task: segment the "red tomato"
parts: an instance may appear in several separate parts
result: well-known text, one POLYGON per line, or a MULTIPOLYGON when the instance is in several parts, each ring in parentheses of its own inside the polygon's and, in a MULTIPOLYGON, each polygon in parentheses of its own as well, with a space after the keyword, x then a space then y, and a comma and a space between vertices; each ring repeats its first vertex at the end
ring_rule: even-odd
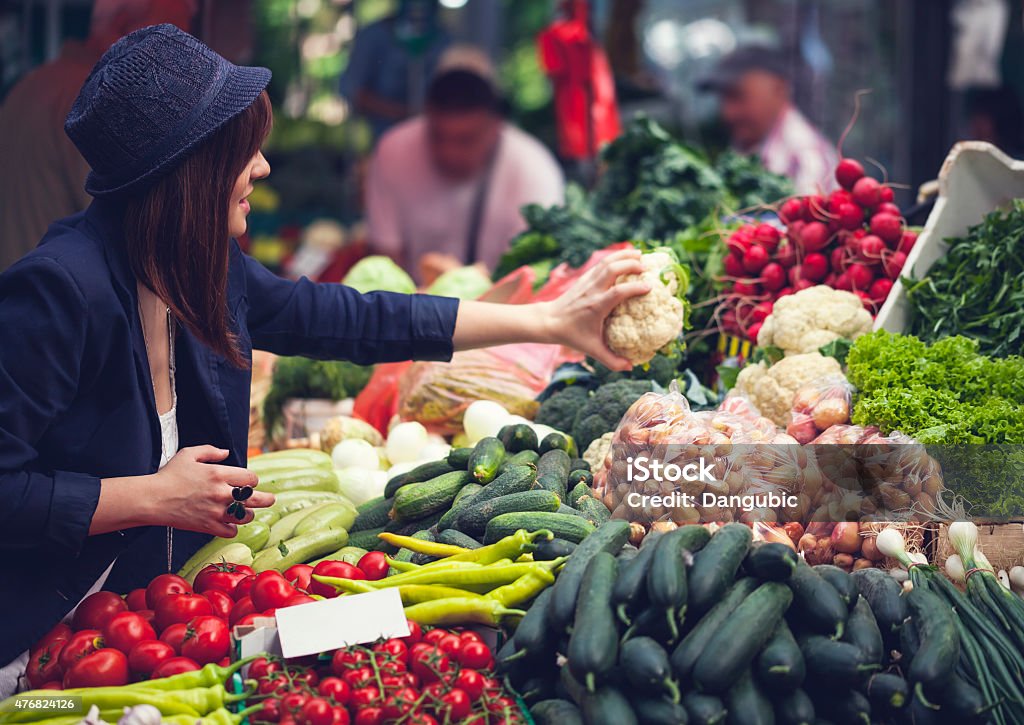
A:
POLYGON ((50 681, 42 685, 37 689, 54 690, 62 690, 64 685, 59 681, 50 681))
POLYGON ((328 698, 335 703, 343 705, 348 703, 351 696, 352 690, 351 686, 341 678, 332 676, 324 678, 319 684, 317 688, 318 694, 328 698))
POLYGON ((458 688, 454 688, 446 694, 442 696, 438 714, 442 716, 447 720, 451 722, 456 722, 468 717, 472 709, 472 704, 470 698, 466 692, 458 688))
POLYGON ((287 694, 291 688, 291 682, 288 676, 284 672, 280 672, 275 674, 271 674, 268 678, 261 681, 258 686, 258 694, 265 695, 275 694, 280 695, 287 694))
POLYGON ((385 692, 386 693, 394 692, 407 686, 403 675, 391 674, 382 674, 379 678, 385 692))
POLYGON ((462 666, 474 669, 490 669, 493 665, 493 658, 490 650, 487 645, 480 641, 468 641, 463 645, 461 650, 457 655, 457 659, 462 666))
POLYGON ((146 595, 146 590, 143 588, 139 588, 131 591, 125 598, 126 605, 130 611, 137 611, 150 608, 147 606, 146 595))
POLYGON ((281 662, 275 659, 270 659, 266 657, 259 657, 250 664, 247 676, 252 679, 262 679, 268 676, 282 671, 282 667, 281 662))
POLYGON ((350 725, 351 717, 346 707, 339 705, 333 707, 334 719, 334 725, 350 725))
POLYGON ((356 712, 354 725, 380 725, 383 721, 383 710, 379 707, 364 707, 356 712))
POLYGON ((156 609, 156 623, 157 629, 162 631, 171 625, 178 623, 186 623, 196 617, 213 615, 213 606, 204 596, 190 592, 171 594, 159 600, 156 609))
POLYGON ((337 676, 342 676, 346 671, 360 667, 368 663, 369 657, 367 653, 363 650, 355 650, 337 649, 333 655, 331 665, 331 671, 337 676))
POLYGON ((55 680, 59 680, 63 675, 63 671, 60 665, 60 655, 68 640, 58 639, 50 642, 41 649, 37 648, 31 652, 27 672, 29 683, 33 688, 39 688, 45 683, 55 680))
POLYGON ((423 634, 423 629, 417 622, 407 621, 410 634, 403 638, 406 643, 411 646, 421 641, 423 634))
POLYGON ((248 614, 253 614, 257 612, 256 608, 250 597, 246 596, 236 600, 229 614, 228 622, 231 627, 235 626, 241 618, 248 614))
POLYGON ((408 660, 408 656, 409 652, 406 643, 400 639, 392 638, 374 645, 372 651, 386 656, 388 660, 406 663, 408 660))
POLYGON ((376 680, 375 672, 370 666, 363 666, 344 672, 341 676, 344 681, 348 683, 353 690, 363 688, 376 680))
POLYGON ((71 638, 73 632, 70 626, 62 622, 55 625, 33 646, 32 651, 41 650, 53 643, 57 641, 66 641, 71 638))
POLYGON ((315 602, 316 600, 310 596, 300 592, 298 592, 290 597, 286 601, 283 606, 288 607, 315 602))
POLYGON ((362 556, 356 565, 364 574, 366 579, 371 580, 380 580, 387 576, 390 566, 387 562, 385 552, 373 551, 362 556))
POLYGON ((392 660, 378 662, 378 669, 382 674, 397 675, 402 675, 406 673, 408 668, 406 663, 402 661, 392 660))
POLYGON ((156 633, 147 620, 136 612, 127 611, 117 614, 109 620, 103 630, 104 646, 116 648, 127 655, 138 642, 156 639, 156 633))
POLYGON ((284 712, 293 714, 297 714, 310 698, 308 694, 300 692, 290 692, 281 698, 281 705, 284 712))
POLYGON ((286 601, 297 591, 278 571, 266 571, 257 575, 252 584, 250 596, 258 611, 263 611, 284 606, 286 601))
POLYGON ((225 562, 207 565, 196 576, 193 583, 193 590, 198 593, 204 593, 212 589, 218 589, 230 595, 241 580, 254 573, 251 567, 225 562))
POLYGON ((476 632, 471 630, 464 630, 457 633, 458 637, 464 642, 471 641, 484 642, 483 638, 476 632))
POLYGON ((308 591, 309 589, 313 567, 307 564, 297 564, 285 570, 283 574, 284 578, 296 588, 301 590, 308 591))
POLYGON ((297 683, 303 683, 311 689, 315 689, 318 684, 319 684, 320 678, 314 669, 306 669, 293 674, 293 681, 297 683))
POLYGON ((332 705, 325 699, 317 697, 309 700, 304 704, 298 714, 297 721, 302 725, 334 725, 335 716, 332 705))
POLYGON ((488 702, 486 706, 489 712, 501 715, 506 715, 511 712, 515 712, 517 708, 514 702, 510 698, 504 697, 498 697, 488 702))
POLYGON ((98 591, 85 598, 77 607, 72 618, 72 628, 76 631, 87 629, 102 629, 107 622, 117 613, 128 611, 128 607, 124 600, 118 595, 107 591, 98 591))
POLYGON ((279 721, 281 716, 281 709, 280 702, 275 699, 267 699, 262 702, 262 708, 251 716, 254 721, 260 722, 275 723, 279 721))
POLYGON ((423 693, 430 702, 435 706, 439 705, 443 696, 445 695, 448 690, 447 684, 437 681, 427 685, 422 690, 423 693))
POLYGON ((186 657, 177 656, 166 660, 157 667, 152 674, 152 679, 158 679, 201 669, 198 663, 186 657))
POLYGON ((226 621, 228 620, 231 612, 235 603, 231 596, 220 589, 209 589, 202 594, 211 604, 214 615, 226 621))
POLYGON ((452 634, 448 634, 438 639, 436 643, 437 648, 448 655, 456 656, 461 652, 463 645, 463 640, 456 635, 452 634))
POLYGON ((155 611, 148 609, 142 609, 135 612, 140 616, 146 620, 149 624, 155 628, 155 611))
POLYGON ((189 622, 181 647, 181 654, 201 664, 216 662, 228 654, 230 643, 228 628, 224 620, 214 616, 197 616, 189 622))
POLYGON ((146 677, 150 676, 160 665, 176 656, 174 648, 165 642, 156 640, 138 642, 130 651, 128 655, 128 662, 131 672, 146 677))
POLYGON ((452 671, 453 667, 448 657, 435 647, 429 650, 421 650, 417 653, 410 656, 410 670, 425 683, 432 682, 452 671))
POLYGON ((434 628, 426 631, 423 636, 423 641, 430 644, 435 645, 444 637, 448 636, 450 634, 447 630, 440 628, 434 628))
POLYGON ((231 593, 232 596, 236 601, 244 597, 250 597, 252 585, 255 580, 255 575, 250 575, 241 579, 231 593))
POLYGON ((84 657, 104 647, 101 632, 96 629, 87 629, 75 633, 64 645, 59 656, 59 663, 63 672, 67 673, 75 663, 84 657))
POLYGON ((370 685, 353 690, 350 702, 350 705, 358 710, 360 708, 379 704, 381 697, 381 692, 376 686, 370 685))
MULTIPOLYGON (((353 579, 366 579, 364 573, 359 569, 345 562, 333 560, 327 560, 319 563, 312 570, 311 575, 353 579)), ((309 584, 309 592, 328 598, 338 597, 338 591, 330 585, 312 579, 309 584)))
POLYGON ((241 617, 241 618, 231 625, 232 627, 239 626, 246 626, 255 624, 258 618, 262 617, 262 614, 258 613, 250 613, 241 617))
POLYGON ((429 714, 421 712, 415 712, 410 714, 409 718, 405 721, 410 725, 438 725, 437 720, 429 714))
POLYGON ((176 574, 166 573, 155 577, 149 584, 146 589, 146 600, 147 608, 156 610, 158 602, 164 598, 173 594, 178 594, 193 591, 191 585, 184 579, 176 574))
POLYGON ((384 703, 383 712, 385 719, 390 720, 397 720, 404 717, 409 714, 416 705, 418 698, 418 693, 413 688, 403 688, 396 691, 386 698, 384 703))
POLYGON ((479 700, 484 691, 485 685, 485 678, 478 672, 472 669, 462 668, 458 674, 455 680, 454 686, 464 691, 472 701, 479 700))
POLYGON ((172 647, 177 655, 181 655, 181 647, 187 628, 186 623, 178 623, 169 626, 161 633, 159 639, 172 647))
POLYGON ((126 655, 121 651, 110 648, 105 648, 97 651, 78 660, 64 675, 63 684, 65 688, 116 686, 122 686, 127 684, 129 680, 128 661, 126 655))

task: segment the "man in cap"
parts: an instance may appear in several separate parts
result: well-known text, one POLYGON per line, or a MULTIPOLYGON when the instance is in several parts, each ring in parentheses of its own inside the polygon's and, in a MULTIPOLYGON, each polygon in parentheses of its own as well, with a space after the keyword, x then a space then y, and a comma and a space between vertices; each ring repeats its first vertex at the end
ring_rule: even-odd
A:
POLYGON ((701 90, 718 92, 721 118, 728 128, 733 146, 741 152, 757 154, 767 169, 792 179, 798 193, 816 193, 834 188, 833 175, 838 158, 834 147, 793 104, 789 72, 785 58, 779 52, 760 46, 746 46, 738 49, 721 60, 711 74, 701 80, 698 85, 701 90))

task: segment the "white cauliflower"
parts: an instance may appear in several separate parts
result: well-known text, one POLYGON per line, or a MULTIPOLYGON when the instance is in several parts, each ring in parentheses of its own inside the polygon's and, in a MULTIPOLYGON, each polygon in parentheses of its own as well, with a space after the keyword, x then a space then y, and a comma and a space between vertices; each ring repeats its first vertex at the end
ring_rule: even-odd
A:
POLYGON ((634 365, 641 365, 650 361, 656 353, 678 337, 683 327, 684 303, 679 296, 680 279, 672 270, 678 267, 678 261, 670 253, 658 251, 643 255, 641 259, 645 270, 641 275, 623 275, 618 280, 618 284, 642 279, 650 285, 651 291, 645 295, 627 300, 614 308, 605 321, 604 334, 605 342, 612 351, 628 360, 634 365), (662 275, 667 269, 669 274, 662 275))
POLYGON ((582 458, 590 465, 591 471, 595 473, 604 467, 606 458, 611 449, 614 436, 614 432, 608 432, 599 438, 594 439, 583 454, 582 458))
POLYGON ((797 391, 805 385, 817 379, 841 373, 841 367, 834 358, 823 356, 817 352, 789 355, 768 368, 764 362, 747 366, 739 373, 733 393, 746 396, 762 415, 770 419, 777 425, 784 428, 788 423, 794 397, 797 391))
POLYGON ((820 347, 840 338, 852 340, 872 330, 873 319, 864 307, 860 298, 853 293, 834 289, 824 285, 819 285, 783 297, 774 302, 773 313, 766 318, 757 337, 758 346, 775 346, 783 350, 787 356, 818 351, 820 347))
POLYGON ((330 453, 338 443, 344 440, 353 439, 363 440, 374 446, 381 446, 385 443, 383 436, 371 425, 361 420, 348 416, 337 416, 327 420, 319 435, 319 443, 321 450, 330 453))

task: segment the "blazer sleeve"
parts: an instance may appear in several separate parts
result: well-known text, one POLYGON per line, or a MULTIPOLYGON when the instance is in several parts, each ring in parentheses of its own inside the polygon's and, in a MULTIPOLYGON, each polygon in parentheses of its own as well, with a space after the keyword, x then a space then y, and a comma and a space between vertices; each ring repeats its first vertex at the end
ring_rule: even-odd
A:
POLYGON ((35 447, 53 421, 65 411, 76 394, 87 332, 87 302, 67 270, 52 258, 38 257, 20 263, 0 277, 0 502, 0 549, 39 548, 63 554, 76 555, 85 541, 100 494, 100 479, 79 473, 47 470, 35 447))
POLYGON ((283 355, 299 355, 321 359, 345 359, 362 365, 409 360, 449 360, 453 352, 453 337, 459 304, 457 299, 419 294, 411 295, 382 292, 363 294, 341 284, 316 284, 305 278, 295 281, 279 278, 247 255, 243 254, 248 302, 247 325, 254 347, 283 355))

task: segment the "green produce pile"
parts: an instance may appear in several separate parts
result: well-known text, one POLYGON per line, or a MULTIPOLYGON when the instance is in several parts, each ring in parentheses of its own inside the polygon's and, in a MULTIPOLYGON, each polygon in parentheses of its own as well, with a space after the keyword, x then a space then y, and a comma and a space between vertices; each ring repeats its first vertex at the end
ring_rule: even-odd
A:
POLYGON ((621 379, 602 385, 592 392, 582 386, 571 385, 553 394, 542 404, 535 417, 535 422, 569 432, 582 452, 594 441, 606 433, 614 430, 630 406, 643 395, 653 390, 655 385, 649 380, 621 379))
POLYGON ((850 573, 831 565, 809 566, 786 544, 753 543, 749 527, 730 523, 711 535, 705 527, 693 525, 646 537, 639 549, 627 546, 628 524, 612 520, 577 546, 552 587, 541 594, 498 655, 498 668, 529 705, 537 725, 666 723, 890 723, 985 722, 984 712, 997 700, 977 693, 967 672, 957 672, 957 657, 944 658, 959 641, 948 607, 919 606, 892 577, 874 567, 850 573))
POLYGON ((946 240, 951 245, 945 256, 937 261, 921 280, 905 279, 907 298, 914 310, 910 331, 928 343, 952 335, 965 335, 978 341, 980 352, 985 355, 1003 356, 1020 354, 1024 346, 1024 200, 1014 200, 1008 209, 993 211, 979 224, 971 228, 965 237, 946 240))
POLYGON ((282 422, 282 412, 285 402, 291 398, 340 400, 357 395, 367 384, 372 374, 373 366, 362 366, 346 361, 324 361, 301 357, 283 357, 276 360, 270 388, 263 405, 264 424, 268 433, 273 436, 282 422))

